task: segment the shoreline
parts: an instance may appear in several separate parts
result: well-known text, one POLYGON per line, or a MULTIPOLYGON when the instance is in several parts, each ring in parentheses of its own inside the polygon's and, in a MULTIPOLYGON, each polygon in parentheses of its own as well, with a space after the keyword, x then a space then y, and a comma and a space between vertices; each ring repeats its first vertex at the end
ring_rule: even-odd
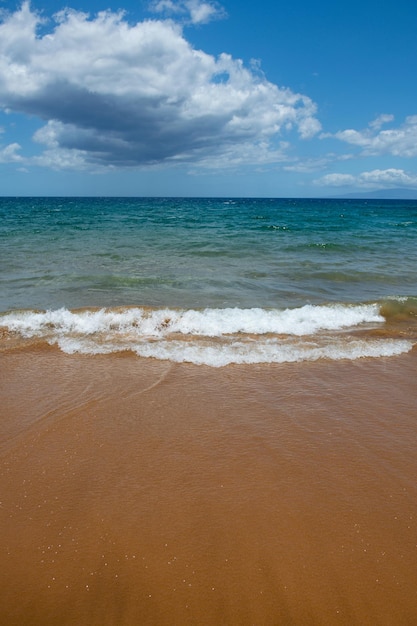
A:
POLYGON ((9 625, 73 624, 78 626, 204 624, 375 624, 410 623, 417 619, 417 502, 415 445, 417 430, 415 418, 417 350, 397 357, 348 361, 215 368, 170 363, 121 354, 90 357, 63 354, 56 348, 38 346, 1 353, 1 471, 2 543, 0 619, 9 625))

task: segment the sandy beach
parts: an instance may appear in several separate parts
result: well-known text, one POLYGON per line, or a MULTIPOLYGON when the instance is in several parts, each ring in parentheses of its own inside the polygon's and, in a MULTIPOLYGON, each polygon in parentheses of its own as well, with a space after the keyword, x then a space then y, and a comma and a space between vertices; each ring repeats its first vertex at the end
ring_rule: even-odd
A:
POLYGON ((132 355, 67 356, 55 348, 36 345, 0 352, 1 420, 1 514, 0 623, 9 625, 198 625, 349 624, 374 625, 411 624, 417 620, 417 455, 416 349, 404 356, 387 359, 213 368, 142 359, 132 355))
POLYGON ((0 0, 0 626, 417 626, 417 209, 416 4, 363 2, 238 2, 218 0, 74 1, 0 0))

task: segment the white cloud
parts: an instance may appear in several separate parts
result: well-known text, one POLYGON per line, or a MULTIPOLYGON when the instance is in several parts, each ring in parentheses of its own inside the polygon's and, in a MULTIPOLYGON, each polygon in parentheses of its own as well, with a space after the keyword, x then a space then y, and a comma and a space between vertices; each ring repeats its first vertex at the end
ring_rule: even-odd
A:
POLYGON ((401 169, 389 168, 384 170, 377 169, 370 171, 366 171, 356 176, 345 174, 335 173, 326 175, 314 181, 317 186, 337 187, 356 187, 364 189, 381 189, 403 187, 417 187, 417 175, 407 173, 401 169))
POLYGON ((321 186, 337 187, 354 185, 356 181, 355 177, 349 174, 331 173, 333 174, 328 174, 314 181, 314 184, 321 186))
POLYGON ((370 127, 374 129, 379 130, 382 126, 383 125, 388 123, 394 120, 394 115, 390 114, 381 114, 374 120, 369 124, 370 127))
POLYGON ((156 13, 162 13, 170 15, 183 16, 192 24, 204 24, 216 19, 221 19, 225 17, 226 13, 222 6, 217 2, 213 1, 195 0, 154 0, 150 5, 150 10, 156 13))
POLYGON ((385 170, 376 169, 369 172, 363 172, 359 177, 360 183, 364 186, 389 187, 396 186, 394 187, 407 186, 413 186, 417 185, 417 175, 408 174, 401 169, 389 168, 385 170))
POLYGON ((22 162, 23 160, 22 156, 17 153, 22 147, 17 143, 12 143, 0 149, 0 163, 13 163, 22 162))
POLYGON ((224 156, 240 158, 243 153, 254 163, 281 155, 281 149, 277 151, 273 144, 290 130, 296 130, 301 138, 310 138, 320 130, 315 104, 307 97, 279 87, 245 67, 241 61, 225 53, 216 58, 192 47, 184 37, 180 27, 172 21, 150 20, 130 25, 121 13, 102 12, 92 18, 82 13, 69 10, 60 13, 52 27, 45 34, 37 35, 39 20, 26 1, 19 11, 6 17, 0 25, 0 108, 35 116, 47 122, 33 138, 47 150, 37 162, 55 163, 55 167, 123 167, 170 163, 221 162, 224 168, 224 156))
POLYGON ((194 1, 191 1, 187 3, 188 8, 190 12, 191 20, 195 24, 206 23, 210 21, 215 18, 220 17, 221 12, 216 6, 211 3, 204 2, 200 2, 198 0, 194 1))
POLYGON ((366 156, 373 156, 387 154, 399 157, 413 157, 417 156, 417 115, 413 115, 406 118, 404 124, 396 128, 380 130, 382 125, 392 121, 395 118, 391 115, 384 114, 369 124, 367 129, 360 131, 349 129, 337 132, 333 135, 326 134, 322 137, 334 137, 349 144, 362 148, 362 154, 366 156))

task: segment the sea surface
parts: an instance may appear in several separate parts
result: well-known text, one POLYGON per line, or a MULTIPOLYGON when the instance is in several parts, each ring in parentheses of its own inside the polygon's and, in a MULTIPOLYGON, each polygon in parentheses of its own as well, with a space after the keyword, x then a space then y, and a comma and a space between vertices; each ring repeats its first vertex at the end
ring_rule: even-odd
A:
POLYGON ((0 198, 0 326, 8 341, 39 340, 58 345, 64 352, 89 354, 130 351, 144 357, 217 366, 237 363, 290 362, 307 360, 394 356, 411 350, 417 339, 417 201, 375 200, 265 199, 121 198, 0 198))

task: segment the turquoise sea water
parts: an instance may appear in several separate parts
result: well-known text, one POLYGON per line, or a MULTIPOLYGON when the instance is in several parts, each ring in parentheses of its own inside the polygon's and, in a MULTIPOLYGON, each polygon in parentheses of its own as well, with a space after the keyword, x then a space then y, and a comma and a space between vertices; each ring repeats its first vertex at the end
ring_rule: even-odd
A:
MULTIPOLYGON (((312 336, 375 324, 388 312, 414 319, 417 293, 417 201, 388 201, 260 199, 1 198, 0 203, 0 309, 4 325, 14 332, 31 334, 47 332, 39 326, 58 329, 50 341, 73 340, 71 350, 87 350, 86 344, 77 347, 74 337, 103 333, 103 317, 92 320, 93 309, 103 309, 119 318, 106 321, 106 340, 102 334, 96 347, 90 345, 89 350, 114 349, 108 345, 110 329, 130 326, 123 336, 140 327, 141 342, 165 329, 164 342, 169 337, 172 346, 179 337, 231 337, 248 342, 255 336, 263 340, 279 337, 312 336), (48 312, 49 320, 25 316, 26 331, 17 321, 21 310, 48 312), (89 329, 73 330, 84 314, 73 311, 84 307, 89 309, 89 329), (119 307, 137 307, 136 320, 127 322, 127 308, 121 319, 119 307), (190 311, 204 317, 203 321, 190 323, 190 311), (72 331, 62 319, 63 313, 72 315, 72 331), (181 324, 173 319, 181 310, 181 324), (149 330, 142 329, 144 314, 149 330), (283 326, 283 314, 290 317, 283 326), (270 321, 274 314, 280 321, 270 321)), ((123 349, 134 349, 128 340, 123 349)))

